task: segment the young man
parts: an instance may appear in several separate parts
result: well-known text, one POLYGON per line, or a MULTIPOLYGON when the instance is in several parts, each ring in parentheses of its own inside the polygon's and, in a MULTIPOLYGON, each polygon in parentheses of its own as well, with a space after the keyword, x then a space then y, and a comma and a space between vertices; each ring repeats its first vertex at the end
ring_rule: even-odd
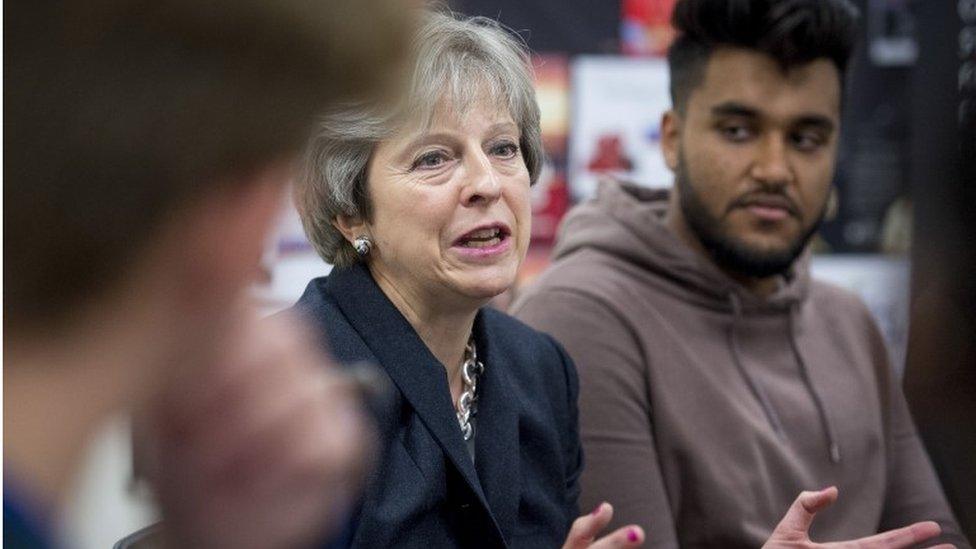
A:
MULTIPOLYGON (((581 376, 581 428, 587 464, 582 483, 584 508, 605 500, 615 502, 615 521, 644 525, 650 547, 759 547, 768 537, 798 491, 834 485, 841 498, 814 523, 810 537, 822 541, 858 538, 921 520, 938 521, 944 539, 966 547, 913 426, 879 332, 865 307, 851 293, 811 280, 804 249, 824 216, 836 160, 844 75, 855 37, 856 11, 846 0, 685 0, 678 3, 672 20, 680 34, 669 53, 673 109, 664 116, 662 147, 676 181, 671 193, 618 184, 605 184, 596 199, 580 206, 565 219, 552 267, 513 305, 516 316, 564 342, 581 376)), ((805 530, 792 541, 809 541, 805 530)))
POLYGON ((95 0, 84 2, 19 2, 6 5, 4 89, 4 547, 46 547, 53 543, 51 530, 90 436, 110 414, 139 411, 160 417, 167 451, 156 477, 173 547, 274 547, 299 545, 324 535, 353 494, 367 448, 357 397, 293 325, 258 325, 241 301, 253 276, 297 155, 318 110, 384 85, 407 41, 407 19, 396 1, 213 0, 132 1, 95 0))

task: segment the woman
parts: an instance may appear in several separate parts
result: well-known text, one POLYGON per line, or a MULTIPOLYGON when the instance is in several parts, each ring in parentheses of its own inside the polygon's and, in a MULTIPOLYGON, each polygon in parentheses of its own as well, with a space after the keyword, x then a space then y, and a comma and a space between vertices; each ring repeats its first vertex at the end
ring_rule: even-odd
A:
MULTIPOLYGON (((374 117, 363 107, 326 115, 312 143, 296 199, 307 234, 321 257, 336 266, 329 276, 312 281, 297 306, 315 322, 340 362, 365 361, 380 365, 395 385, 395 397, 376 411, 384 449, 364 499, 353 546, 502 547, 587 547, 613 512, 607 503, 574 522, 582 461, 577 429, 577 379, 574 367, 559 343, 484 305, 513 285, 530 238, 530 185, 538 179, 542 155, 538 112, 524 48, 496 24, 483 18, 462 20, 432 12, 418 35, 410 98, 393 115, 374 117)), ((634 547, 644 540, 639 527, 624 527, 597 542, 594 547, 634 547)))

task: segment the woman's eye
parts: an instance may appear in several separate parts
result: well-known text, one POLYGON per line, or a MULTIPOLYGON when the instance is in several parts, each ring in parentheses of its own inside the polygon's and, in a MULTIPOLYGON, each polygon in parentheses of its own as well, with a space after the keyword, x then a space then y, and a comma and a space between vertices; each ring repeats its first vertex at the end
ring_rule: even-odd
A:
POLYGON ((411 167, 413 169, 430 169, 439 167, 449 159, 447 155, 442 151, 431 151, 420 156, 414 161, 411 167))
POLYGON ((495 155, 501 158, 508 159, 514 158, 519 152, 519 146, 513 143, 502 143, 493 147, 492 152, 495 155))

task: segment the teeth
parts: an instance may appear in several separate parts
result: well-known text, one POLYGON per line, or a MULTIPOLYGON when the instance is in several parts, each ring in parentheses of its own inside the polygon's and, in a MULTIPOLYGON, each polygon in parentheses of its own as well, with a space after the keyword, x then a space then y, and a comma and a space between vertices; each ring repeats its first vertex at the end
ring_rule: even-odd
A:
POLYGON ((498 228, 491 228, 479 230, 469 234, 468 239, 484 239, 496 237, 500 232, 498 228))
POLYGON ((464 247, 475 248, 482 248, 487 247, 494 246, 500 243, 501 239, 496 237, 490 239, 484 240, 469 240, 464 243, 464 247))

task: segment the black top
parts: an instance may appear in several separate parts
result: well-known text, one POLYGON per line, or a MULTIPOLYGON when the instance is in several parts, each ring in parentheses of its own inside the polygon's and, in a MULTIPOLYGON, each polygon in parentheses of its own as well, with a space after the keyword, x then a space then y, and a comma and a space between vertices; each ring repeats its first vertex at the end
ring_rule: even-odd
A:
POLYGON ((476 317, 473 334, 485 371, 479 379, 477 429, 474 464, 468 453, 457 422, 445 370, 403 316, 380 290, 365 267, 357 265, 311 281, 295 308, 311 319, 331 353, 342 363, 368 362, 380 365, 392 382, 394 396, 373 407, 384 449, 368 484, 353 543, 353 547, 559 547, 576 516, 582 458, 578 435, 577 401, 578 383, 575 368, 562 347, 551 338, 494 309, 483 308, 476 317))

